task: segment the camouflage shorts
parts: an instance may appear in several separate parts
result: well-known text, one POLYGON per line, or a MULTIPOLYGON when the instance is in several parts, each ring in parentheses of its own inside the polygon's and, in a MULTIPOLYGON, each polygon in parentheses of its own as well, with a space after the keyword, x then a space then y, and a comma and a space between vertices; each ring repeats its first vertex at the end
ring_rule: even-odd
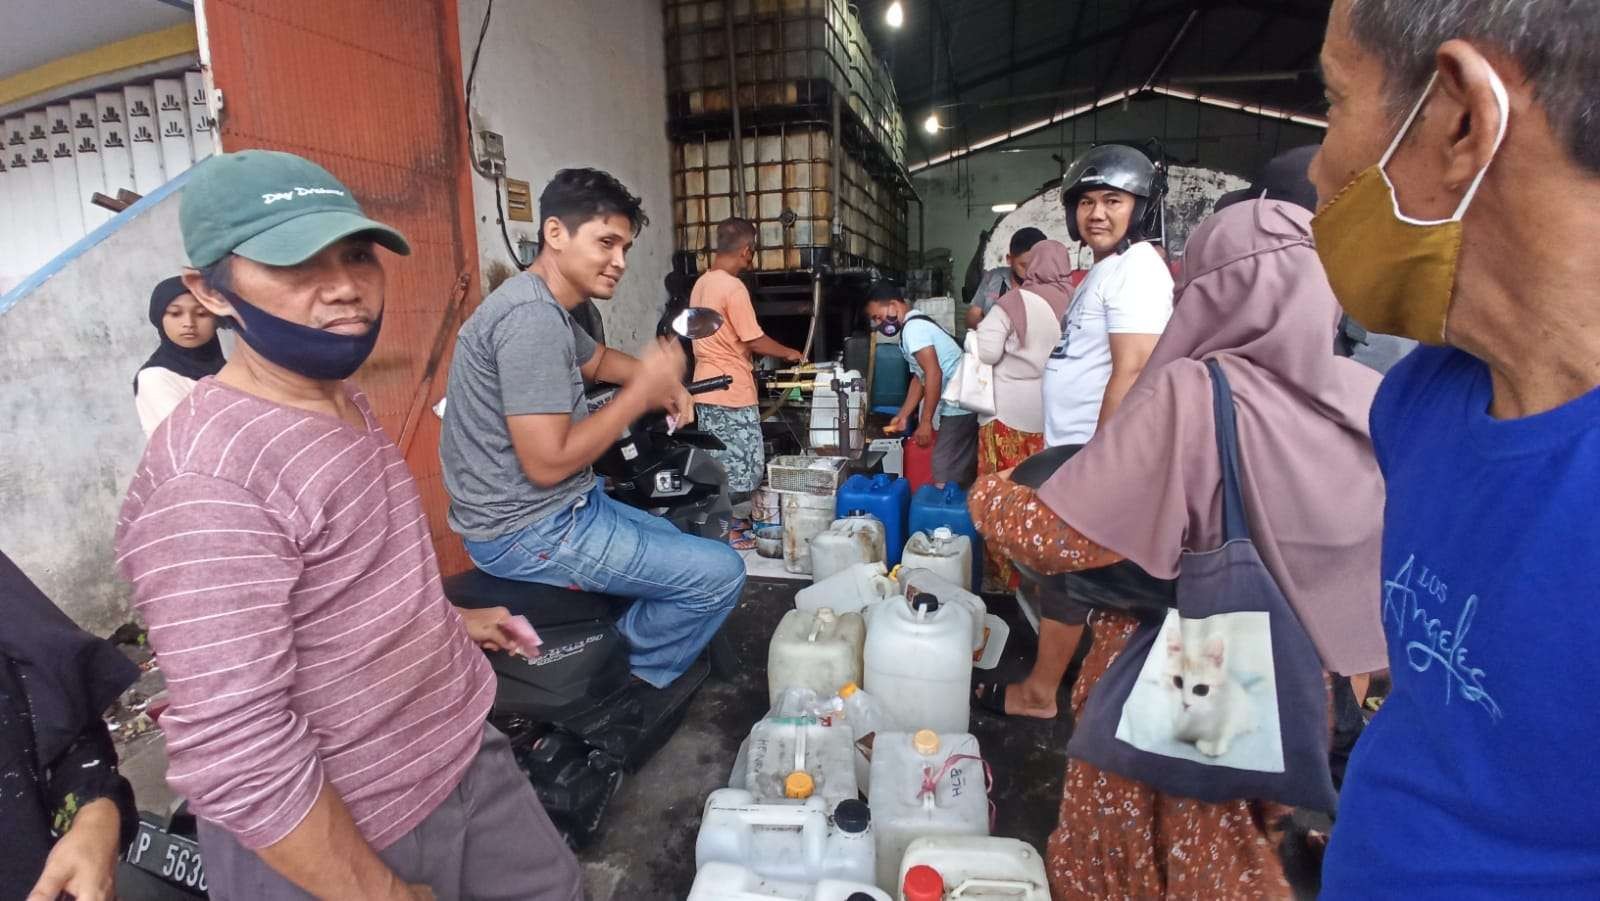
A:
POLYGON ((733 493, 752 493, 761 483, 764 473, 763 440, 757 406, 731 407, 702 404, 695 407, 696 420, 700 428, 715 435, 726 445, 726 450, 709 452, 727 470, 728 490, 733 493))

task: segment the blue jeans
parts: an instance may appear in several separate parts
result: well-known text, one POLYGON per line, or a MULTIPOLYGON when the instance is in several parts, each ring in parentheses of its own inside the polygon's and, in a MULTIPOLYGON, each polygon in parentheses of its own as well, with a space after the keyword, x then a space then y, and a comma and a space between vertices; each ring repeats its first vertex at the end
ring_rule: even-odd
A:
POLYGON ((618 621, 619 630, 631 646, 630 663, 634 675, 656 687, 664 687, 682 675, 715 634, 739 598, 747 576, 742 557, 724 543, 684 534, 668 521, 616 501, 604 494, 599 484, 560 512, 518 530, 488 541, 464 542, 476 566, 493 576, 638 599, 618 621))

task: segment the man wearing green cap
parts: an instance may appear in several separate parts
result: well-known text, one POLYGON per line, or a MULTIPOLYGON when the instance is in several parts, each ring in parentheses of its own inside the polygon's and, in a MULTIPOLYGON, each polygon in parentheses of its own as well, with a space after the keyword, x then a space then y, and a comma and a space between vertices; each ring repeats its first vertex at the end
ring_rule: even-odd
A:
POLYGON ((152 435, 122 510, 117 536, 118 569, 130 581, 173 700, 164 720, 171 782, 197 813, 207 879, 214 897, 250 899, 492 897, 578 898, 578 867, 515 764, 504 736, 485 724, 495 680, 479 647, 512 649, 516 642, 500 628, 505 610, 459 611, 445 600, 417 485, 360 391, 346 381, 372 352, 384 317, 385 271, 376 247, 409 254, 403 235, 365 216, 348 189, 319 166, 291 154, 247 150, 213 157, 195 170, 181 200, 180 221, 190 262, 184 285, 214 314, 235 319, 240 343, 221 372, 204 380, 152 435))

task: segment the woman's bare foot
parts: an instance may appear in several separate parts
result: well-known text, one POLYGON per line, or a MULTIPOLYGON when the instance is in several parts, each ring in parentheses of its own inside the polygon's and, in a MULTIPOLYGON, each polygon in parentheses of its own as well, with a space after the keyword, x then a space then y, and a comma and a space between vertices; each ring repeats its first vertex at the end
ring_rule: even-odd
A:
POLYGON ((1001 713, 998 695, 1003 697, 1003 714, 1009 716, 1048 719, 1056 718, 1058 711, 1054 692, 1046 694, 1037 690, 1029 680, 1007 684, 991 683, 979 686, 975 691, 975 697, 980 707, 992 713, 1001 713))

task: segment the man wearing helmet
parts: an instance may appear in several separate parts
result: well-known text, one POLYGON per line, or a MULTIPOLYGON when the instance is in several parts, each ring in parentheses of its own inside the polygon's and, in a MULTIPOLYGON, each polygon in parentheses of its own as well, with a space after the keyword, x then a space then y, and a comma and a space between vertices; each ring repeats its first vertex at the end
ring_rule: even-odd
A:
POLYGON ((1063 322, 1063 337, 1047 365, 1044 380, 1047 443, 1051 446, 1083 444, 1114 411, 1142 369, 1171 315, 1172 277, 1156 246, 1149 242, 1159 220, 1159 207, 1166 188, 1157 169, 1140 150, 1122 145, 1101 145, 1081 156, 1065 174, 1063 200, 1070 235, 1093 252, 1094 265, 1075 295, 1063 322))
MULTIPOLYGON (((1063 178, 1063 200, 1070 236, 1092 250, 1095 264, 1076 291, 1062 323, 1062 339, 1047 362, 1043 382, 1046 444, 1052 447, 1084 444, 1114 412, 1144 367, 1172 313, 1173 280, 1163 257, 1149 240, 1157 229, 1165 187, 1161 174, 1141 150, 1122 145, 1101 145, 1076 160, 1063 178)), ((1009 715, 1055 718, 1059 686, 1082 636, 1088 609, 1057 593, 1040 593, 1033 598, 1039 605, 1040 635, 1035 662, 1027 678, 1010 686, 980 686, 978 700, 984 708, 1009 715)))

